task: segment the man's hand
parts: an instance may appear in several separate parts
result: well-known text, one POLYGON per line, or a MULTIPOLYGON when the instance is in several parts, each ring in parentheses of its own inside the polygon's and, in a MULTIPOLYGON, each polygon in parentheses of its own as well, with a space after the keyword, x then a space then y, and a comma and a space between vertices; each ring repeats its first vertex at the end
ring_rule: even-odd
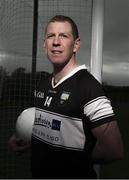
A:
POLYGON ((9 140, 9 148, 13 151, 18 153, 19 154, 20 154, 26 151, 30 148, 30 143, 25 142, 22 140, 18 138, 17 138, 15 134, 13 134, 9 140))

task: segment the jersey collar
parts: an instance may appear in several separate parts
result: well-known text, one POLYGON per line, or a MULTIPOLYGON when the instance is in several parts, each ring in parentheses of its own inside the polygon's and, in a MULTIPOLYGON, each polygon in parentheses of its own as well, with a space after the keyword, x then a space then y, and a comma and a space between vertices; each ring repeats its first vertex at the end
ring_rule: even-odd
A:
POLYGON ((57 82, 59 83, 54 84, 54 77, 52 77, 52 88, 55 88, 67 79, 74 75, 74 74, 83 69, 87 69, 86 66, 87 65, 81 65, 77 67, 65 76, 59 81, 57 82))

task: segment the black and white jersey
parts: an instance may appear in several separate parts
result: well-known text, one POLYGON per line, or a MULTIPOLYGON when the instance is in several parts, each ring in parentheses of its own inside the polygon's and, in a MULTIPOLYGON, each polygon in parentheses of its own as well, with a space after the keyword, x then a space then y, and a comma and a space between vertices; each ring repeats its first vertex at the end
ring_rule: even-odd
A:
POLYGON ((71 71, 68 75, 61 79, 58 83, 54 84, 54 79, 51 75, 43 79, 40 83, 35 90, 36 105, 36 112, 32 138, 32 167, 34 172, 38 174, 42 174, 43 177, 47 177, 47 170, 50 169, 54 177, 58 177, 58 175, 64 172, 64 176, 61 177, 69 177, 74 175, 80 178, 82 174, 82 176, 90 178, 92 169, 92 160, 90 156, 93 147, 95 142, 95 138, 91 135, 91 129, 96 127, 106 122, 114 120, 113 119, 114 114, 110 102, 105 95, 99 82, 87 71, 85 66, 82 65, 71 71))

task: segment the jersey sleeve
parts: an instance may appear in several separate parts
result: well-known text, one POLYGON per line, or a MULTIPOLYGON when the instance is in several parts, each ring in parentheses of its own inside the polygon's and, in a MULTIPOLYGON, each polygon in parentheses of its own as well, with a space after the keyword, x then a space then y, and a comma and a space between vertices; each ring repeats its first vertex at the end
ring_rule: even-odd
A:
POLYGON ((106 97, 101 84, 91 75, 88 79, 89 83, 88 84, 88 99, 84 106, 84 114, 88 117, 91 128, 93 128, 100 125, 105 123, 111 121, 115 120, 114 116, 115 116, 110 100, 106 97))

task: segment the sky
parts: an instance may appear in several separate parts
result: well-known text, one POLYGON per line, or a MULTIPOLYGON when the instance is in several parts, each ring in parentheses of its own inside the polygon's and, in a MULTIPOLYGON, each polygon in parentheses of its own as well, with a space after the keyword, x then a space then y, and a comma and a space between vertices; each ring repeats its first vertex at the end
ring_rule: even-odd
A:
POLYGON ((105 18, 104 33, 103 62, 103 77, 104 81, 108 81, 106 82, 114 85, 129 86, 129 0, 106 0, 105 3, 105 18))
MULTIPOLYGON (((129 0, 105 0, 105 18, 104 22, 103 53, 103 66, 102 77, 103 81, 107 84, 118 86, 129 86, 129 0)), ((32 1, 18 1, 22 4, 17 3, 17 0, 0 0, 0 6, 2 7, 0 10, 0 20, 1 24, 0 28, 0 32, 4 33, 0 37, 0 64, 4 65, 11 73, 16 67, 23 66, 31 70, 31 65, 32 39, 32 14, 32 1), (7 9, 3 6, 6 2, 11 3, 10 5, 12 9, 7 9)), ((48 5, 48 1, 40 1, 39 9, 42 21, 48 16, 57 11, 60 13, 64 12, 68 15, 72 17, 72 13, 75 12, 74 19, 79 26, 81 36, 82 46, 80 50, 81 52, 79 58, 81 64, 87 63, 88 65, 90 58, 90 29, 87 28, 87 24, 85 24, 89 17, 85 13, 85 9, 86 7, 83 0, 66 0, 62 1, 58 0, 49 0, 49 7, 48 5)), ((51 69, 51 65, 49 64, 47 60, 42 61, 46 58, 43 55, 43 58, 39 58, 37 62, 37 69, 42 70, 42 66, 46 69, 51 69)), ((39 42, 38 50, 39 56, 42 52, 42 41, 38 40, 39 42)), ((40 36, 40 40, 42 37, 42 31, 40 28, 40 36)), ((91 1, 89 0, 87 6, 89 6, 91 1)))

